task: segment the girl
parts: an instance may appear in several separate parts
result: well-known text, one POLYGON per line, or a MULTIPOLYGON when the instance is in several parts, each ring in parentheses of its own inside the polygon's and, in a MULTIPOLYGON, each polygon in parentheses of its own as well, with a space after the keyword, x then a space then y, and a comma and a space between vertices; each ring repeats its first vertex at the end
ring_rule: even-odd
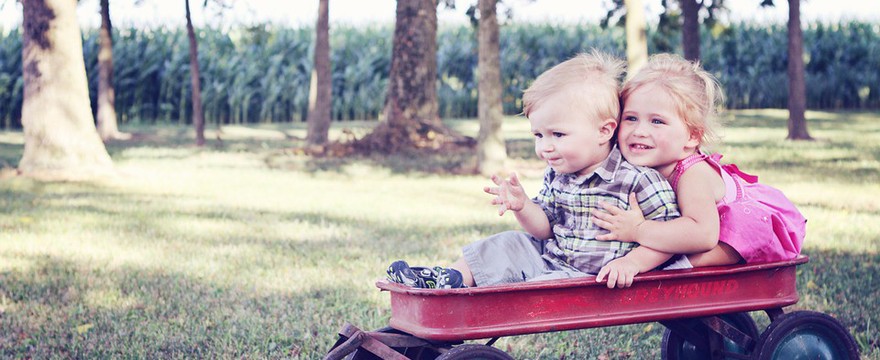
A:
POLYGON ((627 211, 605 204, 606 213, 595 211, 596 224, 611 232, 598 236, 600 240, 635 242, 661 252, 686 254, 693 267, 791 259, 799 254, 805 233, 805 219, 780 191, 757 183, 757 178, 739 171, 735 165, 721 165, 719 154, 707 155, 700 148, 716 139, 717 109, 722 101, 721 89, 713 77, 697 65, 675 55, 654 55, 642 70, 625 84, 621 94, 624 104, 618 135, 618 144, 623 155, 630 163, 654 168, 669 180, 677 196, 682 217, 667 222, 645 221, 635 200, 630 196, 631 208, 627 211))

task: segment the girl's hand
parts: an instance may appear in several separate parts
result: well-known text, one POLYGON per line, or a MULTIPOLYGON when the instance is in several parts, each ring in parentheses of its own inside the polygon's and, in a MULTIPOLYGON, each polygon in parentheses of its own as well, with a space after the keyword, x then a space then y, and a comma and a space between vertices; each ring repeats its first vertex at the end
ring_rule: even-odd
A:
POLYGON ((621 288, 630 287, 633 282, 634 276, 639 273, 639 267, 637 263, 630 258, 625 256, 613 260, 601 268, 596 278, 596 282, 604 282, 607 275, 607 287, 612 288, 616 287, 621 288))
POLYGON ((608 241, 637 242, 637 232, 638 226, 645 222, 645 218, 639 206, 635 193, 631 193, 629 197, 630 210, 624 210, 610 204, 600 201, 600 205, 607 212, 597 211, 593 213, 595 224, 601 228, 609 231, 610 233, 596 236, 596 240, 608 241))
POLYGON ((522 210, 525 204, 529 200, 515 173, 511 173, 509 179, 502 179, 496 175, 492 175, 491 179, 498 187, 484 187, 484 192, 495 196, 490 203, 498 206, 499 217, 509 210, 516 212, 522 210))

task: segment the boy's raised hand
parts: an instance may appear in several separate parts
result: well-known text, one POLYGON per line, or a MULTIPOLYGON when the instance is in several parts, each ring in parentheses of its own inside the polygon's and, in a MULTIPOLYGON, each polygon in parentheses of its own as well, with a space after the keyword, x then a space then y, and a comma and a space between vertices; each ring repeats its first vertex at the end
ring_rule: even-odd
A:
POLYGON ((527 196, 517 177, 516 173, 511 173, 509 178, 503 179, 496 175, 492 175, 491 179, 497 187, 484 187, 484 192, 495 196, 490 203, 498 206, 499 216, 503 215, 507 210, 518 211, 522 210, 526 201, 529 201, 527 196))
POLYGON ((609 241, 637 242, 637 230, 639 225, 646 221, 637 201, 636 193, 630 193, 629 198, 630 210, 624 210, 613 205, 600 201, 600 204, 606 212, 598 211, 593 212, 594 222, 601 228, 609 231, 609 233, 596 236, 596 240, 609 241))

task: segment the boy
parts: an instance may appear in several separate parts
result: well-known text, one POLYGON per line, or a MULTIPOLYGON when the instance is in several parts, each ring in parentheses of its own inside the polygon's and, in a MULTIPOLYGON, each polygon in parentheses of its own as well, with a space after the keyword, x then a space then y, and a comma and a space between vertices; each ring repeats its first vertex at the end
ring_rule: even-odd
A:
POLYGON ((613 142, 620 110, 619 93, 623 62, 597 51, 570 59, 541 74, 523 94, 524 114, 529 120, 535 139, 535 153, 548 164, 541 192, 530 201, 515 174, 505 180, 493 175, 494 187, 486 187, 484 191, 495 196, 491 203, 498 206, 500 215, 512 211, 525 232, 503 232, 463 247, 463 257, 449 268, 412 268, 402 261, 394 262, 387 271, 390 279, 410 286, 448 288, 467 286, 485 286, 505 283, 598 275, 596 280, 601 281, 607 276, 607 287, 630 287, 634 275, 656 268, 672 256, 630 243, 597 241, 595 237, 606 232, 595 225, 591 212, 600 210, 600 201, 628 208, 629 194, 634 193, 646 219, 665 221, 679 216, 672 189, 659 173, 649 168, 637 167, 625 162, 613 142))

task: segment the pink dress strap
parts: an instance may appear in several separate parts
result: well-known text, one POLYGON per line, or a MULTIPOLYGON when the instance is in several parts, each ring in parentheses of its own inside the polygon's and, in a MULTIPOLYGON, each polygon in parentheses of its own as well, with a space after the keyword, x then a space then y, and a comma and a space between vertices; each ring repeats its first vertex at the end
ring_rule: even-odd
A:
POLYGON ((708 156, 698 151, 684 159, 680 160, 676 165, 673 171, 673 175, 670 180, 670 184, 674 190, 677 189, 677 185, 680 178, 684 172, 692 166, 696 164, 705 160, 708 156))
POLYGON ((745 173, 741 171, 734 164, 722 165, 720 161, 722 157, 718 152, 710 155, 697 151, 697 152, 679 161, 673 171, 673 176, 670 182, 673 188, 676 189, 681 176, 691 167, 700 162, 705 161, 718 172, 721 177, 725 187, 725 194, 720 203, 727 203, 735 201, 743 197, 743 189, 738 179, 742 179, 749 183, 753 183, 757 181, 757 177, 745 173))

